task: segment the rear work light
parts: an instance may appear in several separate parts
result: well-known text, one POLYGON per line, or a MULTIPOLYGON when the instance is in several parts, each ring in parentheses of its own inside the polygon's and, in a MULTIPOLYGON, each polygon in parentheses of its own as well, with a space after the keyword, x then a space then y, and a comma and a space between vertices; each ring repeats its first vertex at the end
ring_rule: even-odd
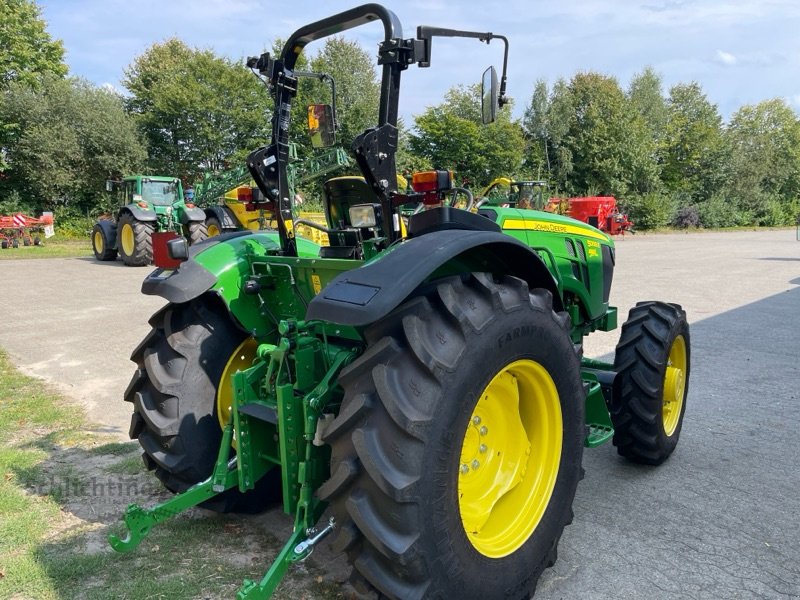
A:
POLYGON ((352 205, 349 210, 350 223, 352 227, 359 228, 371 228, 376 226, 378 222, 380 210, 380 205, 368 204, 352 205))
POLYGON ((445 170, 435 170, 433 171, 417 172, 412 175, 412 188, 415 192, 424 194, 423 203, 426 205, 436 205, 441 203, 441 194, 446 191, 452 189, 452 172, 445 170))

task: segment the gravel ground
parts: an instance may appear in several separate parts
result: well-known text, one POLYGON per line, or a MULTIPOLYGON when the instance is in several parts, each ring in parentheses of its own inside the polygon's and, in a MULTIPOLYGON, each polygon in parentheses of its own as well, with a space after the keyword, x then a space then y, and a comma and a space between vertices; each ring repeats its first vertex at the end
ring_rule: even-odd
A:
MULTIPOLYGON (((800 453, 796 434, 800 420, 800 367, 800 245, 793 230, 628 236, 619 241, 612 302, 619 307, 621 323, 636 300, 659 299, 683 304, 692 326, 692 369, 688 404, 680 445, 671 459, 659 468, 643 468, 619 459, 611 445, 585 452, 586 478, 579 487, 575 505, 575 520, 562 537, 558 563, 542 577, 536 597, 548 599, 699 598, 800 598, 800 453)), ((4 297, 0 344, 24 372, 47 379, 84 407, 99 429, 126 437, 131 408, 120 400, 134 368, 127 357, 149 329, 147 319, 164 301, 138 292, 147 269, 126 268, 120 263, 99 263, 88 257, 76 259, 0 261, 0 276, 9 283, 4 297)), ((586 345, 587 355, 611 359, 618 332, 592 334, 586 345)))

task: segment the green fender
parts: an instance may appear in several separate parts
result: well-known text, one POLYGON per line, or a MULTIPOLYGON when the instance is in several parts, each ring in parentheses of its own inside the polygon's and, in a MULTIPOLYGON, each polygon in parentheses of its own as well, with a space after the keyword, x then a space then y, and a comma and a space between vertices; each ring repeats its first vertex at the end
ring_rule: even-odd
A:
MULTIPOLYGON (((187 302, 205 293, 213 293, 223 302, 234 319, 242 328, 256 336, 264 335, 270 325, 261 315, 258 296, 244 293, 244 284, 250 277, 250 264, 246 255, 265 256, 276 253, 280 249, 277 232, 254 232, 246 231, 231 233, 213 237, 191 246, 189 259, 182 263, 177 270, 158 268, 145 278, 142 285, 142 294, 161 296, 174 304, 187 302)), ((317 258, 320 246, 304 238, 297 237, 298 256, 306 258, 317 258)))

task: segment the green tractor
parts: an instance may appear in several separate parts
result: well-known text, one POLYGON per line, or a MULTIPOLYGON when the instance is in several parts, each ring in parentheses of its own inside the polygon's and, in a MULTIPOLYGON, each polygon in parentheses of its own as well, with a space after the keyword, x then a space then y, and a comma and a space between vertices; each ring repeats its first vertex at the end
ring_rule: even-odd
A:
MULTIPOLYGON (((615 256, 613 240, 595 228, 560 215, 491 205, 472 211, 455 208, 449 171, 416 173, 409 194, 396 191, 397 116, 401 75, 410 65, 430 66, 432 38, 442 36, 504 41, 507 58, 508 40, 495 34, 424 27, 406 39, 395 14, 379 5, 368 4, 302 27, 289 37, 281 54, 247 61, 269 82, 275 102, 271 143, 250 154, 247 164, 260 190, 259 206, 275 215, 277 231, 223 233, 189 249, 183 239, 168 241, 168 253, 181 267, 157 269, 145 279, 142 290, 169 301, 151 319, 152 330, 131 354, 137 368, 124 396, 133 409, 129 435, 141 442, 145 463, 176 496, 150 509, 131 504, 124 516, 128 535, 109 539, 116 551, 132 551, 155 525, 196 504, 218 510, 256 511, 277 500, 294 520, 294 530, 262 579, 244 581, 238 599, 268 599, 292 563, 303 560, 326 537, 349 558, 356 582, 388 598, 530 598, 544 569, 553 564, 563 528, 571 522, 573 500, 582 474, 582 450, 612 440, 623 457, 653 466, 664 462, 676 448, 685 409, 690 365, 690 339, 686 315, 679 306, 656 301, 638 303, 624 325, 613 364, 583 358, 582 341, 588 333, 616 328, 617 312, 609 303, 615 256), (297 90, 294 66, 307 43, 371 22, 381 23, 384 34, 378 56, 382 77, 378 123, 352 140, 352 154, 363 176, 328 179, 323 188, 330 247, 295 237, 288 177, 291 102, 297 90), (422 207, 403 217, 402 207, 422 207)), ((494 67, 483 74, 483 121, 487 123, 505 102, 506 59, 499 85, 494 67)))
POLYGON ((180 179, 165 176, 131 175, 119 181, 108 181, 106 185, 108 192, 119 189, 120 206, 113 220, 100 220, 95 223, 92 232, 92 244, 95 257, 101 261, 115 260, 119 254, 127 266, 145 266, 153 263, 153 247, 152 234, 170 232, 185 237, 193 244, 207 238, 204 212, 185 197, 180 179))

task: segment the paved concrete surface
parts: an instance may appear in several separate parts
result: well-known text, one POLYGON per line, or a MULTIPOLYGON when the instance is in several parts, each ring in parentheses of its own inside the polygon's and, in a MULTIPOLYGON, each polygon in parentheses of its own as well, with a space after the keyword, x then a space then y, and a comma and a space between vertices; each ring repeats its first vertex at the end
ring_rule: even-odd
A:
MULTIPOLYGON (((621 323, 636 300, 659 299, 682 303, 691 321, 692 367, 688 405, 680 443, 673 457, 660 468, 639 467, 619 459, 611 445, 585 452, 586 477, 577 491, 574 522, 563 534, 557 564, 542 576, 536 599, 800 598, 800 366, 800 244, 791 230, 775 231, 629 236, 619 241, 612 302, 619 306, 621 323)), ((24 371, 48 379, 82 404, 102 429, 125 435, 131 409, 120 400, 133 368, 127 356, 149 329, 146 320, 164 301, 139 294, 139 285, 147 271, 86 259, 0 261, 0 277, 13 282, 4 295, 0 344, 24 371)), ((587 344, 587 355, 610 358, 619 332, 592 335, 587 344)))

